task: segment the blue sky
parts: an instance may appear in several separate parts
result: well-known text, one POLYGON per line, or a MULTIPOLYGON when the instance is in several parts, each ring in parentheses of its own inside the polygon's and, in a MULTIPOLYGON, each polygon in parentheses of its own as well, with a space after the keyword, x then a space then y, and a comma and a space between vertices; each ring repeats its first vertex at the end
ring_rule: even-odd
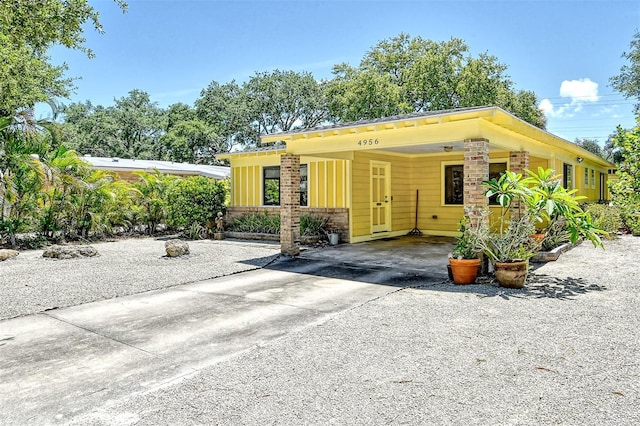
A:
POLYGON ((111 0, 90 0, 91 4, 100 12, 105 34, 99 34, 89 27, 86 32, 87 44, 97 56, 89 60, 81 53, 55 47, 49 52, 54 63, 66 62, 69 66, 68 77, 82 77, 74 83, 78 88, 71 101, 86 101, 106 106, 135 88, 146 91, 161 108, 177 102, 192 104, 211 81, 226 83, 234 80, 241 83, 257 72, 280 70, 309 71, 318 79, 331 78, 331 66, 343 62, 356 66, 365 53, 379 41, 404 33, 440 42, 455 37, 466 41, 474 55, 487 51, 508 66, 508 73, 518 88, 535 91, 548 115, 547 130, 572 141, 576 138, 598 138, 602 143, 618 124, 628 128, 634 125, 633 100, 626 100, 609 87, 609 78, 618 73, 624 62, 621 56, 640 27, 640 2, 619 0, 492 1, 488 0, 414 1, 298 0, 294 1, 258 0, 129 0, 129 11, 123 14, 111 0))

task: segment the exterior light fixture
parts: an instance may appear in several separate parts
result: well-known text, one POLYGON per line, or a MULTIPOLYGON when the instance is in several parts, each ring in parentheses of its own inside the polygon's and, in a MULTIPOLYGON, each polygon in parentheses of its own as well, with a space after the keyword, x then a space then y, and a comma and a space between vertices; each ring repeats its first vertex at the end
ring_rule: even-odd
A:
POLYGON ((444 146, 443 148, 445 152, 451 152, 453 150, 453 146, 444 146))
POLYGON ((582 157, 577 157, 577 161, 578 163, 582 163, 583 159, 582 157))

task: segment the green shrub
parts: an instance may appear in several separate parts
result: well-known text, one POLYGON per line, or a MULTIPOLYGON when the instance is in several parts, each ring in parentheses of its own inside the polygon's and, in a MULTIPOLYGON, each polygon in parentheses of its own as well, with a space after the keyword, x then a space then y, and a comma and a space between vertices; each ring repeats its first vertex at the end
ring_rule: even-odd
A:
POLYGON ((225 202, 227 198, 228 188, 228 182, 216 180, 201 176, 194 176, 186 178, 179 179, 169 186, 166 196, 168 217, 167 221, 170 226, 175 227, 190 227, 194 224, 198 224, 203 227, 214 222, 217 212, 225 210, 225 202))
POLYGON ((186 238, 193 240, 201 240, 209 237, 209 233, 208 229, 198 223, 194 223, 181 234, 186 238))
POLYGON ((597 228, 608 233, 603 235, 606 238, 613 238, 619 230, 623 226, 620 208, 616 206, 610 205, 592 203, 585 206, 585 211, 591 215, 593 225, 597 228))
POLYGON ((300 216, 300 231, 301 235, 305 236, 314 237, 320 237, 326 235, 326 227, 330 218, 312 214, 305 213, 300 216))
POLYGON ((542 242, 541 250, 546 251, 550 251, 570 241, 570 235, 566 228, 566 221, 562 218, 558 218, 552 225, 548 227, 546 231, 545 236, 542 242))
POLYGON ((253 213, 244 215, 233 220, 227 226, 228 230, 237 232, 258 233, 274 234, 275 235, 280 233, 280 215, 270 215, 266 212, 261 213, 253 213))
MULTIPOLYGON (((280 233, 280 215, 271 215, 266 212, 254 213, 246 214, 231 221, 226 228, 231 231, 239 232, 272 234, 276 235, 280 233)), ((326 235, 326 228, 329 218, 318 215, 305 213, 300 216, 300 232, 302 236, 313 237, 321 237, 326 235)))

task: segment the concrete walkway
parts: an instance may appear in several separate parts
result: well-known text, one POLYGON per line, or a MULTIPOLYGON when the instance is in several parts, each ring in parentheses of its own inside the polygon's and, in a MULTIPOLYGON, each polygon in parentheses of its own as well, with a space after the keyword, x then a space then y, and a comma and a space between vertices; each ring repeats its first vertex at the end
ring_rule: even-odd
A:
POLYGON ((207 367, 306 327, 323 322, 335 314, 366 303, 408 285, 441 282, 446 276, 445 267, 448 247, 445 243, 430 255, 440 265, 435 272, 432 267, 408 268, 380 249, 372 252, 366 244, 305 251, 299 259, 281 259, 268 268, 151 292, 60 309, 0 322, 0 424, 39 424, 62 423, 92 411, 177 382, 207 367))

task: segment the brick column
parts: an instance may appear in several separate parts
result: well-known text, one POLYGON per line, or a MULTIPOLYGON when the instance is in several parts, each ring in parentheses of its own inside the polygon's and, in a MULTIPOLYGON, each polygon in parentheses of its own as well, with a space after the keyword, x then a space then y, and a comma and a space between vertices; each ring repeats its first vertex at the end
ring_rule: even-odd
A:
POLYGON ((471 217, 473 223, 477 223, 472 219, 483 217, 487 220, 487 215, 482 214, 488 210, 488 201, 484 194, 483 188, 481 184, 484 180, 488 180, 489 176, 489 151, 488 140, 484 139, 469 139, 464 141, 464 201, 465 213, 471 217))
POLYGON ((288 256, 296 256, 300 254, 300 248, 299 244, 300 236, 300 159, 299 155, 285 154, 281 157, 280 180, 280 210, 281 224, 280 233, 281 253, 288 256))
MULTIPOLYGON (((529 169, 529 151, 513 151, 509 153, 510 165, 510 171, 524 175, 526 175, 526 170, 529 169)), ((521 206, 519 200, 514 200, 512 204, 510 214, 515 218, 519 218, 523 212, 523 206, 521 206)))

